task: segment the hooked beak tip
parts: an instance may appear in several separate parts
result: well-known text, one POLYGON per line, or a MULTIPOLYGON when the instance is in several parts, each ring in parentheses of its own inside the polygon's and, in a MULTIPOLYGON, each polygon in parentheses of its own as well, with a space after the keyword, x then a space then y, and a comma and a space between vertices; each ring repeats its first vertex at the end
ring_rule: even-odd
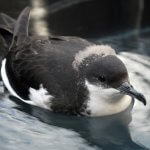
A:
POLYGON ((126 82, 122 84, 119 89, 121 93, 122 91, 123 93, 128 95, 139 100, 141 102, 146 106, 147 102, 146 103, 146 99, 144 95, 138 92, 134 89, 132 85, 129 84, 131 83, 126 82))
POLYGON ((136 98, 140 101, 146 106, 147 102, 146 103, 146 99, 143 94, 141 94, 136 98))

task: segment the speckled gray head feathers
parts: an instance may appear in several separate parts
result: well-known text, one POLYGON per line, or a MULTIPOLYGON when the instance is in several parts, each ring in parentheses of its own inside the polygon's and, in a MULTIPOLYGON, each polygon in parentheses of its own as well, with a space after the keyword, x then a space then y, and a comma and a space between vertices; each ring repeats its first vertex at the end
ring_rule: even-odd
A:
POLYGON ((84 61, 86 59, 93 55, 95 55, 103 57, 109 55, 114 55, 116 54, 114 49, 107 45, 92 45, 90 46, 89 46, 84 50, 79 51, 75 56, 75 60, 73 62, 73 68, 77 70, 78 70, 80 65, 82 65, 82 64, 84 61))
POLYGON ((128 75, 127 70, 125 66, 121 60, 117 57, 114 49, 107 45, 93 45, 86 48, 86 49, 76 54, 75 59, 73 63, 73 67, 77 70, 81 72, 89 82, 91 82, 96 84, 100 84, 101 82, 100 80, 106 80, 102 82, 106 84, 108 85, 106 86, 115 87, 119 87, 123 82, 128 81, 128 75))

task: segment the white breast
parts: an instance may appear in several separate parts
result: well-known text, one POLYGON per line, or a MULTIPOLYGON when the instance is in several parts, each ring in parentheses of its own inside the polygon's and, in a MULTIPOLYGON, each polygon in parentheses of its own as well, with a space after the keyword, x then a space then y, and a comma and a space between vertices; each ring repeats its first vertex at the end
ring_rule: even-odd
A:
POLYGON ((87 81, 86 80, 86 85, 89 92, 89 96, 87 102, 87 110, 85 111, 89 111, 91 112, 91 116, 103 116, 115 114, 120 112, 126 109, 130 104, 132 100, 133 99, 129 96, 120 94, 119 91, 116 90, 112 88, 108 89, 104 89, 102 88, 91 84, 87 81))

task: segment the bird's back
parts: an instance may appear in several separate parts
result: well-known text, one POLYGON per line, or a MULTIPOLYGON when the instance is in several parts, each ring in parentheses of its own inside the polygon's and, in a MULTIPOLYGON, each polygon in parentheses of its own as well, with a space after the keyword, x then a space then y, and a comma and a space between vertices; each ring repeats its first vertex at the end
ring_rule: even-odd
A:
MULTIPOLYGON (((92 43, 85 40, 79 38, 69 37, 37 37, 32 36, 27 38, 25 42, 18 46, 13 48, 8 54, 7 59, 7 66, 8 75, 11 76, 11 83, 13 87, 18 93, 22 98, 28 100, 29 98, 29 88, 39 89, 41 84, 45 88, 47 89, 48 93, 55 97, 57 103, 59 98, 59 105, 61 104, 70 105, 69 107, 77 107, 81 106, 84 102, 86 95, 86 90, 82 84, 82 80, 79 76, 77 71, 74 69, 72 64, 74 60, 75 56, 79 51, 84 49, 92 43)), ((64 106, 61 107, 65 108, 64 106)))

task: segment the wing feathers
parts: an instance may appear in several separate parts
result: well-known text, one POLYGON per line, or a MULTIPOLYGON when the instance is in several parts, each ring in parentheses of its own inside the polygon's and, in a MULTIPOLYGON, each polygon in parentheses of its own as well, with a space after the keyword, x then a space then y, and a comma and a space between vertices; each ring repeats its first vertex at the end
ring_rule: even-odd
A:
POLYGON ((12 43, 10 47, 10 49, 13 47, 15 39, 17 40, 16 44, 18 45, 22 43, 28 36, 28 32, 29 20, 30 11, 30 7, 26 7, 21 13, 18 18, 15 24, 14 30, 12 43))

